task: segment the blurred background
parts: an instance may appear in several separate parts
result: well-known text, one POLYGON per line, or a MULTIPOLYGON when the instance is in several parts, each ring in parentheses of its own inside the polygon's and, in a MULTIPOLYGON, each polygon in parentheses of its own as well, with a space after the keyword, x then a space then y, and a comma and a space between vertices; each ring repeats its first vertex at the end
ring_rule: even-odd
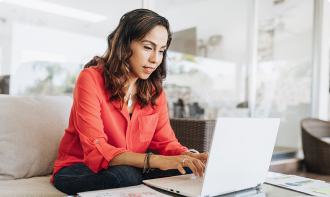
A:
POLYGON ((325 35, 318 31, 320 27, 316 20, 319 9, 315 0, 165 0, 96 0, 92 1, 70 0, 2 0, 0 4, 0 80, 10 85, 2 87, 2 94, 21 95, 72 95, 76 80, 84 65, 96 55, 103 55, 107 48, 106 38, 114 30, 123 14, 137 8, 147 8, 155 11, 169 20, 173 34, 173 40, 168 53, 168 76, 164 83, 164 88, 166 92, 170 117, 175 118, 200 119, 206 120, 221 117, 244 117, 281 118, 281 124, 275 146, 292 150, 301 150, 300 121, 306 117, 315 117, 328 120, 329 104, 329 39, 325 42, 327 46, 323 64, 314 64, 320 57, 320 44, 326 45, 317 41, 320 36, 329 38, 330 32, 325 35), (317 91, 322 86, 324 92, 317 91), (318 68, 318 72, 312 70, 318 68))

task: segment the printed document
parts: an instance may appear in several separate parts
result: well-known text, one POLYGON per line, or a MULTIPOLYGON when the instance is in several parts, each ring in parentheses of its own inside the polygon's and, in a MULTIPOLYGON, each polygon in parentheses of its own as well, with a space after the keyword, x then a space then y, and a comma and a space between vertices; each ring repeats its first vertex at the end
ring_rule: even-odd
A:
POLYGON ((168 197, 168 195, 166 195, 150 188, 148 186, 141 184, 142 185, 127 187, 112 189, 101 190, 85 192, 77 193, 81 197, 168 197))
POLYGON ((315 196, 327 196, 326 192, 330 189, 330 184, 325 182, 325 181, 316 180, 298 176, 292 175, 281 175, 283 176, 271 177, 267 177, 266 183, 267 183, 278 186, 308 194, 315 196))

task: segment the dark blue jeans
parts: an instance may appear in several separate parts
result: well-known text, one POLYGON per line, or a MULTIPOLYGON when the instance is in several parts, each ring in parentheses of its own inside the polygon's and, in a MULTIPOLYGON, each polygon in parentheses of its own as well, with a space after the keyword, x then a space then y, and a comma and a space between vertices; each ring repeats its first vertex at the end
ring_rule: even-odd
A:
MULTIPOLYGON (((70 166, 60 169, 54 176, 54 186, 60 191, 69 195, 75 195, 79 192, 98 190, 116 188, 132 186, 142 184, 142 181, 148 179, 166 177, 170 176, 181 175, 181 173, 177 170, 170 170, 164 171, 157 169, 148 173, 142 173, 143 169, 125 165, 111 166, 106 169, 102 170, 97 173, 95 173, 87 166, 83 163, 77 163, 70 166)), ((189 168, 185 167, 186 174, 193 173, 189 168)))

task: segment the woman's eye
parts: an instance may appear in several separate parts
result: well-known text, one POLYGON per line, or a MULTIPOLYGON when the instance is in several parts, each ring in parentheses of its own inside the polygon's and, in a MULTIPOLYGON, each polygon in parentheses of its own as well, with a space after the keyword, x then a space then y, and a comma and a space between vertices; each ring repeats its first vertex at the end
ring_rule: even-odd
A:
POLYGON ((158 51, 163 54, 165 51, 158 51))
POLYGON ((152 48, 145 46, 143 47, 146 49, 151 50, 152 48))

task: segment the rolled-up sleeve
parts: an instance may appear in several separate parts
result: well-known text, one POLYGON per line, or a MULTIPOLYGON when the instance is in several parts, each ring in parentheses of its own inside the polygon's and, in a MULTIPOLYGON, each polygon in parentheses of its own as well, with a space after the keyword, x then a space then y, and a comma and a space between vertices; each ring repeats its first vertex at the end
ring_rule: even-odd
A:
POLYGON ((76 110, 74 121, 74 125, 79 135, 80 140, 84 155, 84 162, 92 171, 96 173, 103 169, 107 169, 108 164, 113 157, 118 154, 129 151, 123 148, 118 148, 108 144, 108 137, 104 132, 104 128, 103 121, 101 117, 101 105, 102 99, 99 98, 103 95, 102 91, 96 77, 92 76, 96 74, 85 68, 80 74, 77 80, 76 85, 74 92, 74 106, 76 110))
POLYGON ((157 152, 162 155, 166 155, 168 156, 175 155, 179 155, 185 150, 187 150, 187 147, 183 146, 179 143, 171 126, 170 123, 168 112, 166 97, 164 90, 163 91, 159 99, 160 103, 160 107, 161 107, 155 133, 149 146, 149 148, 157 152))

